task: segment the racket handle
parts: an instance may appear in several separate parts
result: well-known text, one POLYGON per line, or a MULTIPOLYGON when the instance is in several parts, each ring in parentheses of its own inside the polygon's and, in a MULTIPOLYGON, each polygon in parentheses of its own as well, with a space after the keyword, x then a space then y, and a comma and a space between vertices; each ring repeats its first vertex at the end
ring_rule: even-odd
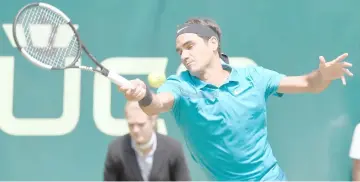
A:
POLYGON ((119 86, 124 88, 129 89, 133 88, 133 87, 130 81, 116 73, 117 72, 111 71, 109 70, 108 76, 107 77, 114 83, 119 86))

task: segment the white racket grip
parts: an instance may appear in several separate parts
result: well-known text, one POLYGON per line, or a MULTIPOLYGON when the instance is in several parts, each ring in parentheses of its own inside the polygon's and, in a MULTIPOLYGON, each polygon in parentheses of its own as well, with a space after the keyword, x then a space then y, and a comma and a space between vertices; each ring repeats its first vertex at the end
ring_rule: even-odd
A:
POLYGON ((126 89, 132 89, 133 87, 130 81, 116 73, 117 72, 111 71, 110 70, 107 77, 111 80, 111 81, 117 85, 126 89))

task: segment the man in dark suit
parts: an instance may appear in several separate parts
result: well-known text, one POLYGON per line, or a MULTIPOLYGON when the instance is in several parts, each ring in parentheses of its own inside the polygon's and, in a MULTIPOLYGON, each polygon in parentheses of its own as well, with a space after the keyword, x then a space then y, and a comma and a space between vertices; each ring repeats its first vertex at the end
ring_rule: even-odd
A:
POLYGON ((160 134, 155 131, 157 116, 149 116, 142 111, 137 102, 128 102, 125 107, 125 114, 128 124, 129 130, 129 134, 116 138, 108 147, 104 170, 104 181, 191 181, 188 168, 181 144, 177 141, 167 136, 160 134))

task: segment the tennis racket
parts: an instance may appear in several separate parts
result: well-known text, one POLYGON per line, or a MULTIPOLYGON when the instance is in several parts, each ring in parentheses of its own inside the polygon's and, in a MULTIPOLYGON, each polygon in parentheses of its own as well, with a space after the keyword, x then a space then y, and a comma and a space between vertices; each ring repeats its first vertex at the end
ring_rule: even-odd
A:
MULTIPOLYGON (((36 66, 50 70, 62 70, 74 68, 99 73, 111 80, 112 82, 121 87, 131 89, 132 87, 131 82, 113 71, 109 70, 99 63, 96 59, 88 50, 81 41, 78 33, 68 16, 64 13, 52 5, 40 2, 27 4, 19 10, 14 20, 12 30, 14 41, 18 49, 24 57, 36 66), (35 45, 31 36, 33 31, 42 31, 43 29, 35 28, 40 26, 50 26, 50 34, 46 42, 44 42, 40 45, 35 45), (95 63, 96 67, 85 66, 80 64, 79 59, 81 56, 83 50, 91 60, 95 63), (68 41, 64 43, 64 37, 57 36, 57 33, 60 28, 64 31, 71 32, 71 37, 68 41), (21 46, 19 42, 21 37, 26 43, 26 46, 21 46), (24 31, 24 36, 20 35, 19 31, 24 31)), ((45 32, 38 32, 36 33, 41 35, 45 32)))

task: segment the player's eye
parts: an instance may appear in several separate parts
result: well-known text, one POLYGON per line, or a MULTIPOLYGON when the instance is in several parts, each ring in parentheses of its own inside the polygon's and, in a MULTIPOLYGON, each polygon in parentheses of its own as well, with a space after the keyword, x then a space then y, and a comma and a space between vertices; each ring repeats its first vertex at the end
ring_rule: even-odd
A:
POLYGON ((193 48, 195 46, 193 44, 189 44, 184 47, 189 50, 193 48))

